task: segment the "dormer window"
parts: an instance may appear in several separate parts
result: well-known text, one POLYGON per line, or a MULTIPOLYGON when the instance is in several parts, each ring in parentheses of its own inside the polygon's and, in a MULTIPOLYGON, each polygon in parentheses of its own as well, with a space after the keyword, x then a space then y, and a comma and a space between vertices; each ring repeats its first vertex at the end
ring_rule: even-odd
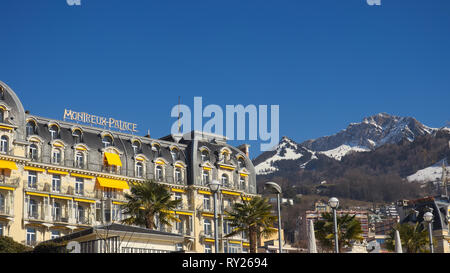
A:
POLYGON ((4 123, 2 122, 4 122, 4 110, 2 109, 0 109, 0 122, 4 123))
POLYGON ((102 138, 103 147, 105 148, 111 146, 112 146, 113 140, 111 136, 107 135, 102 138))
POLYGON ((202 152, 201 150, 201 161, 204 162, 208 161, 209 159, 209 154, 207 150, 203 150, 202 152))
POLYGON ((4 100, 5 98, 5 93, 3 87, 0 86, 0 100, 4 100))
POLYGON ((152 151, 154 152, 155 156, 156 157, 160 157, 161 155, 161 149, 159 145, 158 144, 154 144, 153 146, 152 144, 152 151))
POLYGON ((241 157, 239 158, 237 164, 238 162, 238 169, 240 169, 244 167, 245 167, 245 162, 243 158, 241 157))
POLYGON ((134 153, 135 154, 136 154, 140 153, 141 149, 141 145, 139 141, 136 140, 132 142, 132 146, 134 153))
POLYGON ((77 144, 82 142, 82 134, 81 130, 77 129, 75 129, 72 133, 72 134, 74 138, 74 143, 76 143, 77 144))
POLYGON ((55 125, 51 125, 49 128, 49 132, 52 140, 55 139, 57 139, 59 134, 58 132, 59 130, 57 126, 55 125))
POLYGON ((177 148, 173 148, 171 151, 171 154, 173 161, 179 160, 180 158, 179 153, 180 153, 178 149, 177 148))
POLYGON ((36 125, 34 121, 29 121, 26 125, 26 135, 27 137, 32 135, 36 134, 36 125))

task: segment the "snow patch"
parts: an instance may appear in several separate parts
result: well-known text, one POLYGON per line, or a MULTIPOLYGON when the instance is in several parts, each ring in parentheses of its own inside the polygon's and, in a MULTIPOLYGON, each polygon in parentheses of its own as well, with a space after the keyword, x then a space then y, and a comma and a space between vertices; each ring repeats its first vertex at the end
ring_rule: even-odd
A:
MULTIPOLYGON (((442 178, 442 164, 444 160, 444 159, 440 161, 431 166, 418 171, 415 173, 407 177, 408 182, 429 182, 440 181, 442 178)), ((448 173, 448 169, 447 167, 447 171, 448 173)))
POLYGON ((347 154, 352 151, 359 152, 364 152, 369 151, 371 150, 366 147, 360 146, 351 146, 344 144, 340 146, 331 150, 318 152, 319 153, 323 154, 331 158, 333 158, 339 161, 347 154))

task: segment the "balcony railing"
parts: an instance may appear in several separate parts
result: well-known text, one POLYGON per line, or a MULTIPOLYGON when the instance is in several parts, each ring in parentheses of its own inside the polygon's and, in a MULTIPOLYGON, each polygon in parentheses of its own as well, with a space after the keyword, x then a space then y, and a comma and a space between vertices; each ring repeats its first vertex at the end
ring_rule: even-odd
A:
POLYGON ((53 221, 55 222, 64 223, 68 223, 68 219, 67 217, 63 217, 60 215, 54 215, 53 217, 53 221))

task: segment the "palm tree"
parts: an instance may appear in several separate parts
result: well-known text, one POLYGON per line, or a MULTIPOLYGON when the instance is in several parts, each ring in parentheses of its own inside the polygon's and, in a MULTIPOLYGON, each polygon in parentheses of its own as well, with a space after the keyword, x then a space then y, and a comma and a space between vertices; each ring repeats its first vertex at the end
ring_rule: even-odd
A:
POLYGON ((408 253, 420 253, 429 252, 428 245, 429 245, 428 230, 424 227, 422 223, 418 222, 414 224, 406 222, 406 223, 396 225, 389 235, 389 238, 386 242, 386 246, 388 250, 395 251, 395 230, 399 231, 401 241, 403 250, 408 253))
POLYGON ((143 225, 149 229, 156 229, 157 225, 154 218, 158 217, 160 223, 166 225, 171 226, 171 222, 180 220, 169 211, 175 209, 182 200, 172 200, 170 191, 163 185, 150 180, 148 180, 142 183, 137 183, 132 186, 130 190, 131 194, 125 194, 125 197, 128 201, 124 208, 123 213, 129 215, 129 217, 123 220, 121 223, 133 225, 143 225))
MULTIPOLYGON (((349 213, 341 216, 337 216, 338 242, 339 252, 342 252, 342 248, 345 246, 350 246, 353 241, 361 241, 365 238, 361 237, 362 231, 361 225, 359 221, 355 219, 356 215, 350 216, 349 213)), ((333 215, 330 213, 323 213, 322 216, 323 220, 317 221, 314 226, 316 237, 320 243, 321 247, 328 250, 332 250, 334 245, 334 224, 333 215)))
POLYGON ((226 237, 230 237, 243 232, 248 234, 250 246, 250 253, 257 253, 257 245, 258 239, 262 236, 266 237, 278 231, 273 227, 277 217, 272 214, 272 205, 269 203, 267 198, 255 197, 250 200, 246 200, 241 196, 242 203, 234 203, 231 211, 225 211, 231 222, 230 224, 233 229, 231 233, 224 236, 226 237))

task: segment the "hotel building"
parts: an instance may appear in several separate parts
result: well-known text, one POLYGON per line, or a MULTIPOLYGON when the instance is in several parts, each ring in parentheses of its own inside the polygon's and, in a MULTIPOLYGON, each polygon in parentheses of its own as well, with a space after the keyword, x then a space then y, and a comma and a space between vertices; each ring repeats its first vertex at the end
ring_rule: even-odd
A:
POLYGON ((38 243, 95 226, 118 223, 125 217, 120 210, 125 201, 124 194, 128 192, 132 184, 151 179, 167 186, 175 199, 181 199, 183 203, 173 212, 181 221, 169 226, 159 225, 159 231, 180 234, 184 237, 180 250, 196 252, 215 252, 214 245, 213 202, 208 183, 214 179, 221 181, 222 185, 218 200, 220 252, 245 252, 249 245, 244 234, 228 238, 222 236, 230 231, 230 225, 223 212, 235 202, 256 196, 256 178, 253 165, 248 155, 248 144, 237 148, 228 144, 223 136, 194 131, 184 135, 171 135, 158 139, 130 134, 72 122, 45 118, 25 112, 20 100, 10 87, 0 80, 0 235, 10 236, 16 241, 32 246, 38 243))

